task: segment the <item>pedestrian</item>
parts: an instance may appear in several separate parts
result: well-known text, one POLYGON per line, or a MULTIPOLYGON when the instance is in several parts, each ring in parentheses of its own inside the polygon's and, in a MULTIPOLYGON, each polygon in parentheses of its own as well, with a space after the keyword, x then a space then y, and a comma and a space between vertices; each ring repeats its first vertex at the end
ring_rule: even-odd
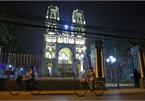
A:
POLYGON ((48 76, 50 76, 50 72, 48 68, 48 76))
POLYGON ((140 87, 139 81, 141 77, 140 73, 135 69, 134 70, 134 75, 133 73, 135 83, 135 87, 138 88, 140 87))
POLYGON ((26 80, 25 80, 27 87, 27 89, 28 91, 31 85, 31 82, 35 80, 35 72, 33 68, 33 66, 30 67, 30 72, 26 75, 22 76, 25 77, 30 77, 26 80))
POLYGON ((93 87, 93 83, 95 79, 95 73, 93 72, 93 68, 91 67, 89 68, 89 72, 87 76, 88 77, 90 78, 88 79, 86 79, 86 80, 89 85, 91 92, 92 94, 93 87))

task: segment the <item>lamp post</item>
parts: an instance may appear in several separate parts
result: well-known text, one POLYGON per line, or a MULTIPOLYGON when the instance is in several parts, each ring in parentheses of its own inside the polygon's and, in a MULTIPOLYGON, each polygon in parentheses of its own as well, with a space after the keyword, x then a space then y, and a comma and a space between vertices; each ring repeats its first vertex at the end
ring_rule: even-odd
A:
POLYGON ((66 60, 67 62, 68 58, 65 53, 62 53, 60 57, 59 55, 59 60, 62 61, 63 65, 62 75, 62 79, 64 79, 64 65, 66 60))
MULTIPOLYGON (((116 63, 117 75, 117 86, 119 89, 119 70, 117 65, 117 61, 116 63)), ((114 48, 114 52, 117 59, 117 48, 114 48)))
MULTIPOLYGON (((115 61, 116 63, 116 58, 115 58, 112 56, 111 56, 105 60, 107 61, 105 62, 109 62, 107 63, 111 62, 113 64, 115 61)), ((117 86, 119 89, 119 71, 117 66, 117 62, 116 64, 117 74, 117 86)), ((114 78, 113 79, 114 81, 114 78)))
MULTIPOLYGON (((116 62, 116 58, 113 57, 113 56, 110 56, 109 58, 106 59, 106 62, 113 64, 114 62, 116 62)), ((113 82, 114 82, 114 78, 113 75, 112 76, 113 77, 113 82)), ((112 70, 112 69, 111 69, 112 70)), ((111 72, 112 72, 112 71, 111 72)), ((113 73, 112 73, 113 74, 113 73)))
POLYGON ((22 74, 23 68, 19 69, 21 70, 21 76, 22 74))
MULTIPOLYGON (((50 60, 51 58, 50 62, 51 60, 51 64, 50 67, 52 71, 53 62, 52 64, 52 61, 53 56, 52 53, 53 55, 53 51, 52 47, 48 47, 50 48, 48 49, 50 54, 49 57, 50 60)), ((48 74, 51 74, 48 76, 53 76, 53 73, 48 69, 49 70, 48 74)), ((47 66, 47 68, 48 68, 48 67, 47 66)))

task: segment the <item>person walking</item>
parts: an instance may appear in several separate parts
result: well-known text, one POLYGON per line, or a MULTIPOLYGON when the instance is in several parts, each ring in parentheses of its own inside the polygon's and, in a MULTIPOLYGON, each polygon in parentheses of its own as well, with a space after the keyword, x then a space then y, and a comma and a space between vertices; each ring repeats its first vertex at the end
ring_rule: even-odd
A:
POLYGON ((133 73, 135 83, 135 87, 138 88, 140 87, 139 81, 141 77, 140 73, 135 69, 134 70, 134 75, 133 73))

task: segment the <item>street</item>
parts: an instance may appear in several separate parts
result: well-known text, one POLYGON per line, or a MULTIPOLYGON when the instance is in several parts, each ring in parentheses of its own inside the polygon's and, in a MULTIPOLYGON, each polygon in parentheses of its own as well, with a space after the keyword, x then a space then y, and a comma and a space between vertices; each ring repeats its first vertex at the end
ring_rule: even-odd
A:
POLYGON ((64 100, 62 101, 71 100, 145 100, 145 89, 135 88, 121 88, 119 89, 111 89, 105 90, 104 94, 101 96, 97 96, 93 93, 89 93, 91 92, 89 90, 86 95, 83 97, 79 97, 75 95, 73 90, 49 90, 51 91, 47 90, 48 91, 43 90, 39 95, 33 95, 29 92, 25 92, 23 91, 18 95, 14 96, 10 95, 8 91, 1 91, 0 94, 1 95, 0 100, 64 100))

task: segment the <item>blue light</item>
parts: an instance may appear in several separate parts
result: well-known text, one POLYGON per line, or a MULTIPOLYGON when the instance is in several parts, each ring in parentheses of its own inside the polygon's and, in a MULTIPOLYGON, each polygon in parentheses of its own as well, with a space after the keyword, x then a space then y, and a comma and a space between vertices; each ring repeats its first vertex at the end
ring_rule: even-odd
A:
POLYGON ((12 65, 9 65, 9 67, 12 67, 12 65))
POLYGON ((68 25, 65 25, 65 29, 68 29, 68 25))

